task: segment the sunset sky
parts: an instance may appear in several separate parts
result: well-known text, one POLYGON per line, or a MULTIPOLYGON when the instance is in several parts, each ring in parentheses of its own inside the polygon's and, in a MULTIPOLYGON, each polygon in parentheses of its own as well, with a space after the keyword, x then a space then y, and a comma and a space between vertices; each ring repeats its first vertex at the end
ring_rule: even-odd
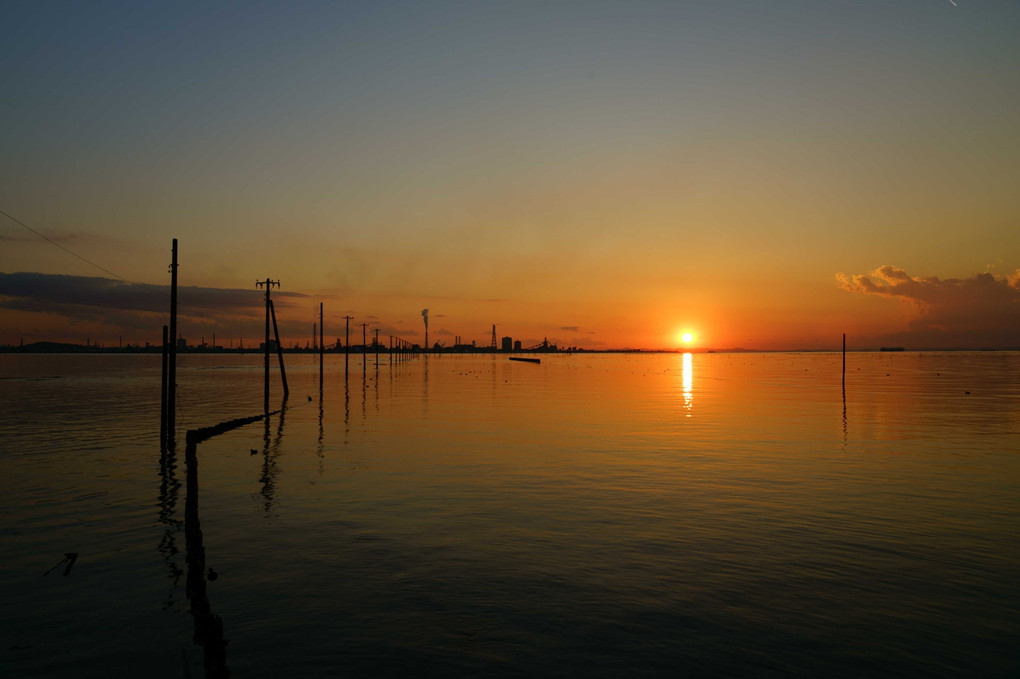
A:
POLYGON ((675 348, 683 331, 701 348, 838 348, 844 331, 851 349, 893 344, 914 347, 1020 347, 1020 4, 1013 0, 478 2, 166 2, 4 2, 0 46, 0 209, 74 255, 0 214, 0 344, 43 340, 157 343, 167 315, 171 239, 180 241, 181 333, 191 342, 257 340, 263 318, 255 279, 279 278, 278 311, 286 344, 309 341, 320 301, 325 303, 327 341, 342 335, 344 314, 388 334, 423 341, 422 308, 430 308, 430 339, 451 345, 455 335, 487 345, 492 328, 530 344, 547 337, 563 346, 675 348))

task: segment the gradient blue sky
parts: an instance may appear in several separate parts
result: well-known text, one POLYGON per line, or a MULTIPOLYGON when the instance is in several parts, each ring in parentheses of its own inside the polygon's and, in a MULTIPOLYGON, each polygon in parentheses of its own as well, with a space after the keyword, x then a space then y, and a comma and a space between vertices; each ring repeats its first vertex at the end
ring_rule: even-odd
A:
MULTIPOLYGON (((681 330, 693 330, 702 346, 781 348, 836 346, 844 330, 861 346, 896 339, 918 345, 1020 346, 1020 218, 1015 186, 1020 175, 1020 3, 1000 1, 723 2, 137 3, 4 2, 2 6, 0 145, 0 208, 70 249, 132 281, 164 285, 171 237, 181 239, 182 285, 252 290, 252 305, 183 324, 182 333, 233 336, 258 327, 256 278, 278 277, 295 296, 284 327, 289 337, 308 336, 321 299, 333 328, 346 313, 372 322, 387 333, 421 339, 420 308, 432 308, 431 337, 450 343, 453 335, 487 342, 490 326, 527 341, 548 337, 566 345, 670 347, 681 330), (981 306, 981 319, 961 315, 959 306, 981 306), (915 285, 900 288, 891 270, 902 271, 915 285)), ((0 289, 1 342, 90 335, 158 342, 159 314, 129 318, 91 303, 79 311, 9 277, 0 289)), ((105 275, 0 216, 0 273, 105 275)))

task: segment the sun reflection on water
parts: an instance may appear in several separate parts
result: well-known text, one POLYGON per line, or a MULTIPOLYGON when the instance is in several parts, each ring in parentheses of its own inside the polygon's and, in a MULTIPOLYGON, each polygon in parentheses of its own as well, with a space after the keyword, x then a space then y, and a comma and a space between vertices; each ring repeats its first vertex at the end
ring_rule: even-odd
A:
POLYGON ((684 409, 687 411, 685 416, 690 417, 693 404, 693 367, 692 354, 688 352, 683 354, 682 359, 682 381, 684 404, 684 409))

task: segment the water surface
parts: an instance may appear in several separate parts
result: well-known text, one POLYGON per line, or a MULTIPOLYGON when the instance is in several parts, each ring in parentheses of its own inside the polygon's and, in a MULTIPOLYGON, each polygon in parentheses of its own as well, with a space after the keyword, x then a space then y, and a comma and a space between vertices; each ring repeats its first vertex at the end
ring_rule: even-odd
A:
MULTIPOLYGON (((228 637, 227 662, 234 676, 430 675, 653 676, 1015 676, 1020 667, 1014 636, 1020 625, 1017 483, 1020 479, 1020 353, 922 353, 848 355, 845 399, 839 354, 550 355, 537 366, 494 356, 431 357, 391 364, 387 356, 351 357, 345 380, 344 356, 329 356, 320 393, 317 356, 286 356, 291 393, 282 413, 198 445, 201 520, 207 563, 219 574, 207 593, 228 637)), ((202 675, 184 588, 184 452, 161 457, 158 446, 159 356, 0 356, 1 601, 0 675, 166 676, 202 675), (61 567, 43 576, 68 551, 80 555, 67 577, 61 567)), ((182 431, 261 411, 262 357, 188 354, 180 356, 178 423, 182 431)), ((274 370, 272 408, 282 405, 274 370)))

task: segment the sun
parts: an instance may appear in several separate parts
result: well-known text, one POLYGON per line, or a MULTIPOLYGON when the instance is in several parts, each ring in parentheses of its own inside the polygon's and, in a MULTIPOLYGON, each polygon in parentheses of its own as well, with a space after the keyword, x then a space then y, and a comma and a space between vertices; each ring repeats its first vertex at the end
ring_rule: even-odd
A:
POLYGON ((691 332, 685 331, 678 335, 679 341, 684 345, 690 345, 694 340, 694 336, 691 332))

